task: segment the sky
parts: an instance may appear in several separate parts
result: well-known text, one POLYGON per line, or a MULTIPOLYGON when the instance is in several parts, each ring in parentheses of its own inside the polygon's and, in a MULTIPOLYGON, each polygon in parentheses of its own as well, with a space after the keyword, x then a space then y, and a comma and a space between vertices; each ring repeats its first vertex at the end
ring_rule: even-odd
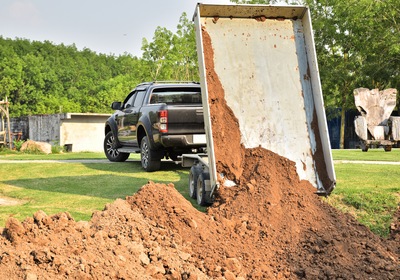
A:
POLYGON ((228 0, 113 0, 0 0, 0 36, 11 39, 22 38, 34 41, 49 41, 55 44, 74 45, 80 50, 88 48, 95 52, 110 55, 121 55, 125 53, 140 57, 142 53, 141 49, 143 37, 151 42, 155 31, 158 26, 166 28, 175 33, 181 15, 184 11, 191 21, 197 3, 233 4, 228 0))

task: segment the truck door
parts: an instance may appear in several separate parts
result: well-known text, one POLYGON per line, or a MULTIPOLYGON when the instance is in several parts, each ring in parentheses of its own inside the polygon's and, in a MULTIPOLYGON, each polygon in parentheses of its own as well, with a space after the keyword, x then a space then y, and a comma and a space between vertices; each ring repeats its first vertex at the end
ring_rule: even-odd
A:
POLYGON ((124 107, 121 114, 117 117, 118 129, 118 137, 120 142, 124 144, 132 145, 137 146, 136 132, 136 128, 138 120, 140 116, 140 111, 146 92, 143 90, 140 91, 135 91, 132 95, 128 96, 126 103, 124 101, 124 107))

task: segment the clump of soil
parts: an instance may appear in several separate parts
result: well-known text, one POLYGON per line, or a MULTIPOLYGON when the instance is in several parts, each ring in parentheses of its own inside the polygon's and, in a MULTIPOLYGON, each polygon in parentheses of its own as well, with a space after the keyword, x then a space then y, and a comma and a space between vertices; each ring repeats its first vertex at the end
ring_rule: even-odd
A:
MULTIPOLYGON (((393 218, 393 222, 391 223, 390 230, 390 235, 391 239, 397 241, 399 245, 400 243, 400 206, 399 206, 393 218)), ((400 246, 397 246, 397 250, 400 255, 400 246)))

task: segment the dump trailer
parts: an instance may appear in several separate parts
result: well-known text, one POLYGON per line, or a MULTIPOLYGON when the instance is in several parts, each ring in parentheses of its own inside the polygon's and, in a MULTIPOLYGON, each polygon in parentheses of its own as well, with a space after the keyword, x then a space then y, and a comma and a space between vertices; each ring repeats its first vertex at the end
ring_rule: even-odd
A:
POLYGON ((356 106, 361 115, 355 117, 354 122, 356 133, 360 139, 360 146, 363 152, 367 152, 370 147, 383 147, 385 151, 391 151, 393 146, 397 147, 400 143, 400 116, 391 116, 391 115, 396 105, 397 89, 391 88, 385 90, 361 88, 358 88, 353 91, 355 103, 356 106))
MULTIPOLYGON (((232 5, 204 4, 198 3, 193 18, 195 24, 197 51, 198 55, 207 147, 207 154, 182 155, 182 166, 190 167, 189 182, 189 192, 191 197, 197 199, 198 204, 206 205, 212 202, 215 190, 221 185, 234 186, 236 181, 217 169, 215 147, 222 143, 215 143, 222 137, 214 137, 220 133, 213 125, 217 117, 223 123, 226 116, 212 113, 215 100, 222 98, 215 96, 217 91, 222 90, 226 104, 236 119, 240 132, 240 142, 246 149, 261 147, 276 153, 294 162, 300 179, 309 181, 316 189, 318 195, 328 195, 334 189, 336 181, 330 145, 316 56, 309 9, 305 6, 247 5, 232 5)), ((231 148, 228 143, 224 148, 228 155, 231 148)))

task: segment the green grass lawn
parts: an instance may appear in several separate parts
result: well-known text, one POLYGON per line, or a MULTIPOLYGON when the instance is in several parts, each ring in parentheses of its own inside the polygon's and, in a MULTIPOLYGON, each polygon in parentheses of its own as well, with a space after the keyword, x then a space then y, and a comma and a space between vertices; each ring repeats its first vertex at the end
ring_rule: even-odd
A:
POLYGON ((332 205, 344 212, 350 213, 356 217, 358 221, 369 227, 372 231, 382 236, 387 236, 392 218, 400 203, 400 165, 380 164, 365 164, 341 163, 344 161, 377 161, 400 162, 400 149, 394 149, 390 152, 385 152, 383 148, 377 149, 369 149, 368 152, 362 152, 361 149, 353 150, 332 150, 333 158, 335 162, 335 171, 337 179, 337 184, 336 188, 327 200, 332 205))
POLYGON ((189 169, 180 166, 171 161, 164 162, 160 171, 149 173, 142 171, 138 155, 131 155, 127 162, 119 163, 110 163, 106 159, 104 163, 47 163, 38 161, 26 163, 19 163, 18 160, 47 159, 100 159, 106 157, 91 153, 70 153, 61 155, 20 155, 0 156, 0 198, 11 198, 19 200, 21 204, 14 206, 0 206, 0 227, 5 225, 5 222, 10 215, 20 220, 33 215, 37 210, 42 210, 49 215, 67 211, 77 220, 89 220, 94 210, 102 210, 106 204, 111 202, 118 198, 124 198, 133 194, 149 181, 164 183, 173 183, 179 192, 189 199, 187 187, 189 169), (12 158, 17 163, 1 163, 1 160, 9 160, 12 158))
MULTIPOLYGON (((65 153, 43 154, 36 154, 24 153, 13 151, 5 150, 1 151, 0 149, 0 160, 70 160, 93 159, 106 159, 106 155, 102 152, 97 153, 91 152, 69 153, 65 153)), ((130 156, 130 158, 134 158, 139 159, 138 155, 135 154, 130 156)))
MULTIPOLYGON (((37 155, 17 153, 0 153, 0 198, 10 198, 17 199, 21 203, 15 206, 0 206, 0 227, 5 225, 7 218, 11 216, 21 220, 31 216, 38 210, 42 210, 49 215, 67 211, 77 220, 89 220, 93 211, 103 209, 106 204, 120 198, 132 195, 141 187, 149 181, 174 184, 178 191, 200 210, 205 209, 196 205, 195 201, 189 199, 187 187, 189 170, 169 161, 164 162, 160 171, 149 173, 143 171, 140 164, 139 155, 132 155, 127 162, 119 163, 109 163, 103 153, 71 153, 47 155, 37 155), (104 159, 104 163, 68 163, 40 162, 40 160, 59 160, 91 159, 104 159), (16 163, 2 163, 1 160, 12 160, 16 163), (34 162, 17 162, 21 160, 39 160, 34 162)), ((332 150, 337 180, 336 190, 325 200, 332 205, 345 212, 349 212, 374 232, 383 236, 387 236, 392 217, 400 202, 400 166, 387 164, 364 164, 344 163, 340 160, 400 161, 400 149, 394 149, 390 152, 386 152, 382 149, 370 149, 367 153, 360 150, 332 150)))
POLYGON ((364 152, 360 149, 332 149, 333 160, 347 160, 368 161, 391 161, 400 162, 400 149, 394 148, 389 152, 385 152, 383 148, 377 149, 369 149, 368 152, 364 152))
POLYGON ((389 229, 392 218, 400 202, 400 165, 356 164, 340 164, 335 164, 335 169, 337 180, 337 184, 336 188, 327 200, 330 204, 343 211, 350 213, 356 217, 358 221, 368 226, 375 233, 385 236, 389 233, 389 229))

